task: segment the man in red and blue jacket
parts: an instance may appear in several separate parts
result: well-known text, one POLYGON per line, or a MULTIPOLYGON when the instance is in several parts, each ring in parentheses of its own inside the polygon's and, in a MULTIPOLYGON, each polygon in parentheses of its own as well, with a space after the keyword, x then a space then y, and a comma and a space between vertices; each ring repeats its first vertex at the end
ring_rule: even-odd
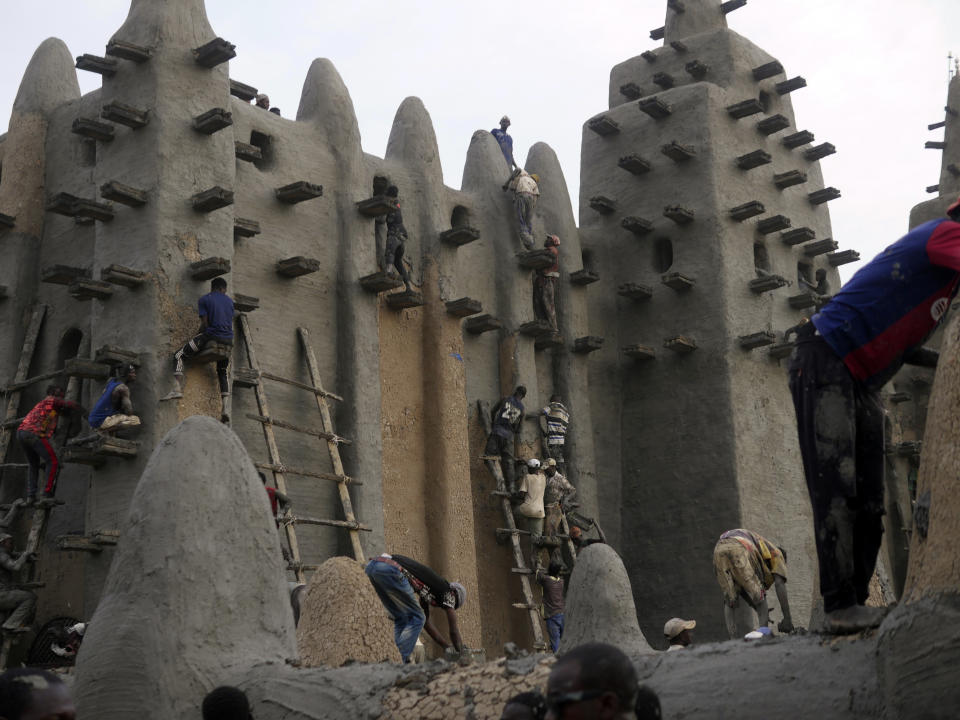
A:
POLYGON ((827 632, 854 632, 880 624, 884 609, 864 607, 883 533, 884 414, 878 390, 906 363, 934 366, 936 354, 922 348, 948 310, 960 282, 960 198, 947 210, 947 217, 920 224, 861 268, 798 333, 798 344, 790 363, 790 385, 796 412, 801 453, 812 507, 827 632))
POLYGON ((27 504, 32 504, 36 499, 40 466, 46 466, 46 479, 42 496, 49 498, 54 497, 60 468, 60 462, 52 443, 52 437, 56 430, 60 414, 67 412, 78 412, 86 417, 86 411, 82 406, 64 398, 64 389, 54 384, 47 387, 45 398, 35 405, 18 427, 17 436, 28 462, 27 491, 27 504))

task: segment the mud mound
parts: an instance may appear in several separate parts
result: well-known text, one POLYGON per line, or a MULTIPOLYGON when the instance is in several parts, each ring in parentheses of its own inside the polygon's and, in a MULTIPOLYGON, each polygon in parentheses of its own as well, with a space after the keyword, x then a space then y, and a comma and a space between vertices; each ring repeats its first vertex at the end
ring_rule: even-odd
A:
POLYGON ((359 562, 347 557, 333 557, 324 562, 311 577, 301 608, 301 616, 297 631, 298 646, 302 664, 306 667, 327 666, 338 667, 351 660, 359 662, 400 662, 400 656, 395 644, 393 624, 359 562))

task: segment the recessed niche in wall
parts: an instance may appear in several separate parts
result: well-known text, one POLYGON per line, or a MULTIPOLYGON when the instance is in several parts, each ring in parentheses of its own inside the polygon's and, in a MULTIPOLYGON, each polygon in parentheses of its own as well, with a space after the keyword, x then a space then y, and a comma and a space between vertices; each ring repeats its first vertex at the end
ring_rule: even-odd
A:
POLYGON ((667 272, 672 265, 674 260, 672 243, 670 239, 665 237, 661 237, 656 239, 652 246, 653 250, 653 265, 656 272, 661 273, 667 272))
POLYGON ((770 94, 762 90, 759 94, 759 101, 764 113, 769 113, 771 104, 771 98, 770 94))
POLYGON ((771 272, 771 265, 768 252, 764 243, 755 243, 753 248, 754 256, 754 264, 755 268, 767 272, 771 272))
POLYGON ((258 160, 254 160, 253 163, 259 170, 269 170, 275 165, 275 154, 271 136, 253 129, 250 136, 250 144, 260 149, 262 157, 258 160))
POLYGON ((464 228, 470 226, 470 212, 466 207, 459 205, 454 207, 451 216, 451 228, 464 228))
POLYGON ((384 195, 389 185, 389 180, 386 176, 376 175, 373 180, 373 187, 372 196, 377 196, 384 195))
POLYGON ((593 249, 581 248, 582 267, 586 270, 592 271, 595 270, 594 263, 595 261, 593 249))

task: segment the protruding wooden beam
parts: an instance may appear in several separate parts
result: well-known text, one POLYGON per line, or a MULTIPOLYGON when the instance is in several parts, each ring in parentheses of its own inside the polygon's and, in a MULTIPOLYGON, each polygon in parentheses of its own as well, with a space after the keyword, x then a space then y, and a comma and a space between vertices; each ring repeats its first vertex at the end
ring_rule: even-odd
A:
POLYGON ((668 117, 672 112, 672 107, 657 96, 650 96, 652 97, 643 98, 638 101, 638 106, 641 111, 655 119, 662 119, 668 117))
POLYGON ((641 361, 646 361, 655 359, 656 355, 655 349, 649 346, 636 344, 623 347, 622 350, 623 354, 636 360, 641 361))
POLYGON ((806 183, 808 179, 807 173, 799 170, 793 170, 774 174, 773 181, 775 186, 781 190, 800 184, 806 183))
POLYGON ((684 162, 696 156, 697 152, 692 146, 684 145, 674 140, 667 144, 661 146, 661 153, 670 158, 676 162, 684 162))
POLYGON ((277 261, 276 268, 277 273, 283 276, 293 278, 319 271, 320 266, 320 260, 309 258, 300 255, 277 261))
POLYGON ((689 277, 679 272, 672 272, 661 275, 661 283, 676 291, 681 292, 689 290, 695 286, 696 282, 695 278, 689 277))
POLYGON ((836 187, 828 187, 808 194, 808 199, 812 205, 820 205, 841 197, 841 193, 836 187))
POLYGON ((234 293, 232 297, 235 309, 240 312, 252 312, 260 308, 260 301, 258 297, 244 295, 239 293, 234 293))
POLYGON ((261 149, 257 146, 239 141, 235 141, 235 157, 243 161, 250 162, 255 162, 263 158, 261 149))
POLYGON ((477 335, 503 327, 499 320, 489 314, 481 314, 467 318, 463 323, 463 327, 467 332, 477 335))
POLYGON ((752 217, 763 214, 766 210, 764 205, 759 201, 752 201, 733 208, 730 211, 731 218, 739 222, 742 222, 752 217))
POLYGON ((757 82, 783 73, 784 69, 781 63, 777 59, 754 68, 753 67, 752 73, 753 77, 757 82))
POLYGON ((481 301, 467 297, 457 299, 445 302, 446 312, 452 316, 462 318, 478 314, 482 312, 482 305, 481 301))
POLYGON ((928 141, 924 145, 925 149, 931 149, 942 150, 946 148, 946 142, 940 141, 928 141))
POLYGON ((775 290, 789 284, 787 280, 781 276, 777 275, 764 275, 766 276, 751 279, 748 284, 750 291, 756 294, 761 294, 775 290))
POLYGON ((517 254, 517 259, 518 263, 522 268, 531 269, 544 269, 550 267, 556 263, 556 257, 549 249, 543 248, 523 251, 517 254))
POLYGON ((257 88, 231 79, 230 82, 230 94, 246 102, 254 100, 258 92, 257 88))
POLYGON ((303 181, 299 181, 276 189, 275 194, 279 201, 289 204, 294 204, 323 196, 323 186, 303 181))
POLYGON ((117 102, 112 102, 102 106, 101 112, 101 116, 106 119, 126 126, 135 130, 143 127, 147 125, 149 121, 147 110, 141 110, 132 106, 117 102))
POLYGON ((833 154, 836 152, 835 146, 830 143, 826 142, 804 151, 804 157, 809 161, 816 161, 833 154))
POLYGON ((91 269, 57 264, 56 265, 46 266, 41 269, 41 282, 53 284, 69 285, 75 281, 82 278, 91 278, 91 269))
POLYGON ((611 136, 620 133, 620 128, 619 124, 607 115, 601 115, 590 119, 587 123, 588 128, 597 134, 603 137, 611 136))
POLYGON ((604 215, 612 214, 616 209, 616 201, 603 195, 595 195, 589 199, 590 207, 597 212, 604 215))
POLYGON ((697 349, 697 345, 694 339, 682 335, 665 339, 663 344, 666 349, 678 354, 688 354, 697 349))
POLYGON ((261 227, 259 221, 238 217, 234 217, 234 237, 252 237, 261 233, 261 227))
POLYGON ((114 201, 128 206, 135 207, 144 205, 147 201, 147 192, 121 183, 117 181, 110 181, 100 186, 100 195, 105 199, 114 201))
POLYGON ((790 127, 790 120, 785 116, 781 114, 775 114, 761 120, 756 125, 758 131, 764 135, 771 135, 790 127))
POLYGON ((804 254, 808 257, 814 257, 836 251, 839 243, 829 238, 826 238, 821 240, 808 243, 803 246, 804 254))
POLYGON ((403 286, 403 282, 399 277, 388 275, 385 272, 379 271, 378 272, 359 278, 360 287, 369 292, 380 293, 403 286))
POLYGON ((104 142, 108 142, 114 140, 115 131, 115 127, 110 124, 87 118, 75 118, 71 126, 71 132, 85 137, 104 142))
POLYGON ((643 96, 642 89, 635 83, 629 82, 620 86, 619 90, 621 94, 629 100, 636 100, 643 96))
POLYGON ((233 124, 232 115, 233 114, 222 108, 213 108, 193 118, 192 125, 194 129, 201 133, 210 135, 220 130, 233 124))
POLYGON ((396 202, 392 199, 384 195, 377 195, 354 203, 359 213, 367 217, 375 217, 385 215, 394 210, 396 206, 396 202))
POLYGON ((772 162, 772 158, 771 154, 760 148, 749 153, 747 153, 736 158, 736 163, 739 168, 745 170, 753 169, 772 162))
POLYGON ((572 350, 576 354, 587 354, 601 349, 605 338, 598 336, 583 336, 575 339, 572 350))
POLYGON ((652 288, 638 283, 628 282, 618 286, 617 290, 617 294, 632 300, 644 301, 652 298, 653 294, 652 288))
POLYGON ((814 141, 815 137, 812 132, 804 130, 787 136, 783 138, 782 143, 784 146, 790 149, 794 149, 814 141))
POLYGON ((721 12, 725 15, 743 7, 747 4, 747 0, 726 0, 726 2, 722 2, 720 6, 721 12))
POLYGON ((834 267, 853 262, 856 262, 860 260, 860 254, 856 250, 850 249, 842 251, 827 253, 827 259, 830 265, 834 267))
POLYGON ((757 229, 761 234, 768 234, 789 228, 791 224, 790 219, 783 215, 776 215, 764 219, 758 222, 757 229))
POLYGON ((571 284, 583 286, 597 282, 599 279, 599 275, 594 271, 587 269, 581 269, 581 270, 570 273, 569 278, 571 284))
POLYGON ((653 83, 665 90, 674 87, 675 83, 673 76, 665 72, 658 72, 653 75, 653 83))
POLYGON ((111 284, 123 286, 129 288, 135 288, 140 286, 148 279, 148 272, 133 269, 115 264, 112 264, 101 269, 100 274, 102 280, 111 284))
POLYGON ((699 60, 692 60, 684 65, 685 70, 694 80, 702 80, 709 73, 709 66, 699 60))
POLYGON ((657 62, 657 54, 652 51, 648 50, 641 53, 641 57, 646 61, 651 64, 657 62))
POLYGON ((644 218, 633 216, 626 216, 621 222, 621 226, 627 230, 638 236, 646 235, 653 230, 653 222, 644 218))
POLYGON ((88 279, 79 279, 69 285, 68 290, 69 294, 75 299, 83 301, 87 301, 92 299, 107 300, 112 296, 114 289, 112 285, 104 281, 88 279))
POLYGON ((193 280, 202 281, 210 279, 227 274, 231 271, 231 263, 229 259, 221 257, 211 257, 194 262, 190 264, 190 275, 193 280))
POLYGON ((665 26, 657 28, 650 31, 649 35, 650 39, 656 41, 664 39, 665 35, 665 26))
POLYGON ((106 55, 120 58, 134 62, 139 64, 145 62, 151 58, 152 54, 152 48, 114 39, 109 42, 106 47, 106 55))
POLYGON ((118 64, 116 60, 111 59, 89 54, 84 54, 76 58, 76 69, 83 70, 99 74, 104 77, 111 77, 115 75, 117 70, 118 64))
POLYGON ((388 306, 395 310, 405 309, 422 306, 423 304, 423 295, 418 291, 412 289, 393 293, 389 293, 385 297, 388 306))
POLYGON ((678 225, 686 225, 694 221, 695 215, 694 210, 680 206, 666 206, 664 210, 663 215, 678 225))
POLYGON ((738 343, 741 348, 745 350, 752 350, 775 343, 776 339, 776 335, 772 332, 768 331, 762 331, 738 337, 738 343))
POLYGON ((738 119, 765 112, 763 106, 757 98, 751 98, 746 100, 727 106, 726 110, 731 117, 738 119))
POLYGON ((233 204, 234 200, 234 192, 218 186, 215 186, 202 192, 193 195, 191 199, 191 203, 194 210, 205 213, 213 211, 233 204))
POLYGON ((798 76, 781 82, 776 83, 775 88, 776 92, 780 95, 784 95, 807 86, 806 80, 802 76, 798 76))
POLYGON ((815 238, 815 231, 808 227, 800 227, 781 233, 781 241, 788 246, 792 246, 807 242, 815 238))
POLYGON ((648 172, 652 169, 650 163, 637 154, 630 154, 620 158, 617 163, 619 167, 635 175, 640 175, 648 172))
POLYGON ((209 42, 193 50, 195 62, 203 67, 212 68, 231 59, 236 56, 235 46, 222 38, 218 37, 209 42))
POLYGON ((480 231, 475 228, 467 226, 462 226, 449 229, 440 233, 440 241, 445 244, 456 247, 462 246, 480 239, 480 231))

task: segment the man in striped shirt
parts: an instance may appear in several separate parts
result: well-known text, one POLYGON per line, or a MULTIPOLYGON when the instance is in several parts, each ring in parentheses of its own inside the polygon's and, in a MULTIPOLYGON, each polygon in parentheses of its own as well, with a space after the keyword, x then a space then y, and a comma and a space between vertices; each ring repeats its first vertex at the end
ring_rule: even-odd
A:
POLYGON ((948 208, 946 217, 920 224, 861 268, 808 323, 798 330, 798 343, 790 365, 790 385, 796 412, 800 447, 812 508, 827 632, 854 632, 879 625, 885 609, 864 607, 883 533, 884 415, 878 390, 906 363, 935 367, 937 355, 922 347, 947 312, 960 282, 960 199, 948 208))

